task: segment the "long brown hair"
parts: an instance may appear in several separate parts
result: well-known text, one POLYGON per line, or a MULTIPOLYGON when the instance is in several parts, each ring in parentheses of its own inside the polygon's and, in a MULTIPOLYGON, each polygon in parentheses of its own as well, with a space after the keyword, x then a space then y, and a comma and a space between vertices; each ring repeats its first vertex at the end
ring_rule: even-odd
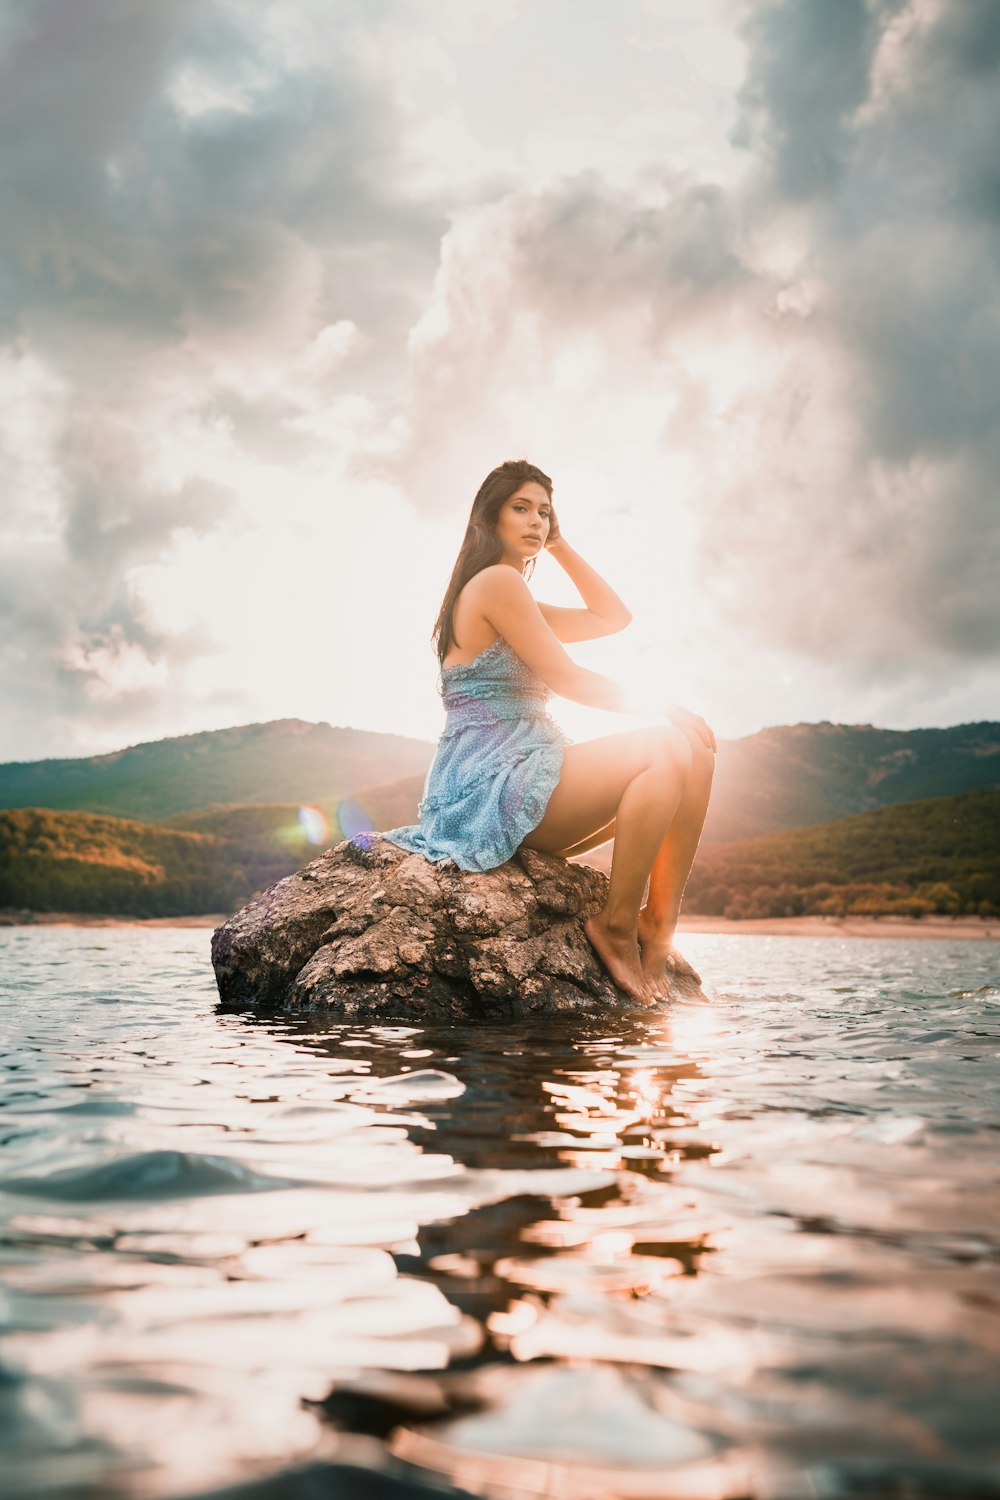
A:
MULTIPOLYGON (((502 557, 502 546, 496 534, 496 524, 501 507, 521 486, 530 481, 540 484, 552 499, 552 480, 533 464, 522 460, 507 460, 489 473, 475 496, 466 531, 431 637, 436 643, 438 658, 442 662, 452 643, 459 644, 453 630, 453 613, 456 600, 463 586, 481 570, 500 561, 502 557)), ((534 559, 529 564, 533 571, 534 559)))

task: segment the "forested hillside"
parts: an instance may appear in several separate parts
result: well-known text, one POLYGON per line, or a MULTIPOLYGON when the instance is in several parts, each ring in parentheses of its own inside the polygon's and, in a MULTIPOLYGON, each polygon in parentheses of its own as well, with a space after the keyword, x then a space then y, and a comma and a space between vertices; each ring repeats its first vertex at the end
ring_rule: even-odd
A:
MULTIPOLYGON (((944 796, 1000 784, 1000 724, 986 723, 939 730, 889 731, 863 726, 808 724, 767 729, 744 739, 720 742, 713 795, 703 839, 705 844, 744 838, 798 826, 806 826, 919 798, 944 796)), ((416 821, 423 774, 364 789, 354 795, 378 829, 416 821)))
POLYGON ((713 794, 705 831, 705 842, 740 839, 788 828, 809 826, 892 805, 1000 785, 1000 723, 985 722, 944 728, 896 731, 864 726, 825 723, 775 727, 720 746, 713 794))
POLYGON ((817 826, 741 842, 701 846, 685 897, 685 910, 737 918, 830 914, 895 914, 917 916, 931 913, 1000 916, 1000 790, 989 790, 910 803, 817 826))
MULTIPOLYGON (((0 765, 0 855, 0 908, 174 916, 232 909, 341 838, 341 830, 413 822, 433 746, 396 736, 284 720, 145 744, 96 758, 0 765)), ((829 724, 786 726, 720 745, 716 783, 704 839, 688 891, 687 909, 735 917, 845 911, 994 913, 1000 911, 998 801, 1000 724, 986 723, 945 729, 901 732, 829 724)), ((586 858, 607 869, 610 845, 586 858)))
MULTIPOLYGON (((819 826, 746 841, 701 847, 687 891, 685 911, 738 917, 863 913, 920 915, 930 913, 1000 915, 1000 791, 992 790, 912 803, 819 826)), ((314 857, 320 848, 309 837, 334 844, 341 836, 336 826, 323 830, 296 806, 207 809, 185 820, 196 826, 180 829, 96 815, 35 809, 0 812, 0 907, 17 910, 87 912, 137 916, 173 916, 234 910, 253 894, 314 857)))
MULTIPOLYGON (((378 828, 412 821, 434 746, 421 740, 284 720, 139 745, 97 758, 0 765, 0 807, 42 806, 105 813, 148 821, 173 821, 178 815, 216 805, 312 804, 333 818, 342 799, 352 798, 378 828)), ((863 726, 808 724, 768 729, 739 740, 721 742, 705 842, 734 839, 822 822, 902 802, 1000 785, 1000 724, 984 723, 929 730, 892 731, 863 726)))
POLYGON ((222 820, 202 820, 217 831, 187 831, 98 815, 31 808, 0 812, 0 908, 152 917, 233 911, 257 892, 306 862, 317 853, 297 819, 298 808, 227 809, 222 820))

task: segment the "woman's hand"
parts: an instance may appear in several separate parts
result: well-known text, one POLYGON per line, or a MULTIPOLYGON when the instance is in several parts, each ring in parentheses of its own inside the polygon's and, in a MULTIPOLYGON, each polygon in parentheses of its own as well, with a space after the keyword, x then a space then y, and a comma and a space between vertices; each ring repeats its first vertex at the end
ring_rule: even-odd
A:
POLYGON ((690 712, 677 704, 670 704, 667 709, 666 716, 669 721, 683 730, 690 730, 697 734, 706 746, 713 752, 717 752, 717 742, 713 731, 703 718, 690 712))
POLYGON ((556 544, 562 540, 562 536, 559 525, 556 513, 554 508, 550 507, 549 523, 550 527, 548 535, 545 544, 545 550, 551 549, 556 544))

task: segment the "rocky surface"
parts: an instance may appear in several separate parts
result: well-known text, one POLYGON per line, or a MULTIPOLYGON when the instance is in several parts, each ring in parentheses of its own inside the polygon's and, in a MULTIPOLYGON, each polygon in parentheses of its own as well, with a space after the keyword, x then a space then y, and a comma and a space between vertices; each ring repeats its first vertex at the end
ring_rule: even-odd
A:
MULTIPOLYGON (((527 850, 487 874, 462 872, 449 863, 436 865, 369 834, 340 844, 264 892, 213 933, 212 959, 222 1001, 264 1009, 323 1010, 354 1018, 505 1017, 635 1005, 611 981, 583 933, 583 919, 603 906, 608 882, 598 870, 527 850)), ((697 992, 692 979, 678 975, 676 988, 697 992)))

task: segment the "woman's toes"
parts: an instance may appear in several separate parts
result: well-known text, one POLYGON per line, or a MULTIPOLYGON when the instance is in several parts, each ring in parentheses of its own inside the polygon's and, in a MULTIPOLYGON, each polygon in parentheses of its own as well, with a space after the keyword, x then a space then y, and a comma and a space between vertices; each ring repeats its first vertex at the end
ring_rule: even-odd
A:
POLYGON ((605 928, 598 917, 589 917, 584 924, 584 931, 614 983, 634 1000, 644 1004, 652 1004, 653 997, 648 985, 647 978, 640 965, 638 945, 633 935, 619 932, 613 933, 605 928))

